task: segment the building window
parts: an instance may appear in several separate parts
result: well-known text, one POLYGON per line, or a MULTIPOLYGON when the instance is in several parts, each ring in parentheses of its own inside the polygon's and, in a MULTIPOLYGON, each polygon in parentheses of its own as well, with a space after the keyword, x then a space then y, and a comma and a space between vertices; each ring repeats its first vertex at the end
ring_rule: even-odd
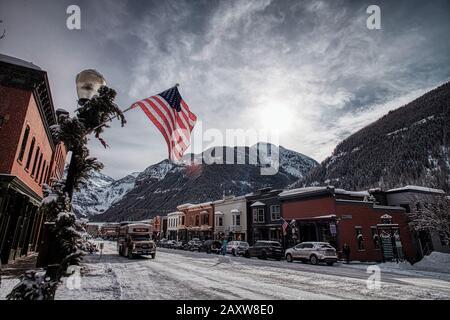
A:
POLYGON ((355 227, 356 237, 358 250, 365 250, 364 243, 364 239, 362 233, 362 228, 360 227, 355 227))
POLYGON ((41 186, 43 179, 43 178, 45 174, 46 162, 46 160, 44 160, 44 162, 42 166, 40 177, 39 183, 41 186))
POLYGON ((223 226, 223 217, 222 216, 218 216, 217 219, 217 226, 223 226))
POLYGON ((185 225, 185 216, 182 216, 182 218, 181 222, 182 220, 181 225, 185 225))
POLYGON ((48 163, 47 165, 45 177, 45 180, 47 184, 50 183, 50 172, 49 168, 50 170, 48 163))
POLYGON ((33 136, 30 148, 28 155, 27 161, 25 169, 27 169, 28 170, 30 166, 33 153, 35 144, 35 139, 33 136))
POLYGON ((209 214, 202 214, 201 218, 202 222, 202 225, 208 225, 209 223, 209 214))
POLYGON ((381 245, 380 240, 380 238, 378 234, 377 229, 376 227, 371 227, 372 240, 374 245, 375 250, 376 249, 380 249, 381 245))
POLYGON ((271 216, 271 220, 279 220, 281 218, 280 211, 280 206, 278 205, 271 205, 270 208, 271 216))
POLYGON ((264 209, 262 208, 254 208, 253 211, 253 222, 258 223, 263 223, 265 221, 264 216, 264 209))
POLYGON ((38 158, 40 154, 40 148, 38 147, 36 151, 34 159, 33 166, 31 174, 31 176, 35 176, 34 175, 36 171, 36 168, 38 160, 38 158))
POLYGON ((18 159, 21 163, 22 161, 24 156, 27 143, 27 142, 29 135, 30 131, 30 127, 28 125, 25 130, 24 135, 23 137, 21 146, 18 159))
POLYGON ((199 226, 200 223, 198 222, 200 222, 199 215, 196 215, 195 218, 195 225, 198 226, 199 226))
POLYGON ((42 152, 39 157, 39 159, 37 167, 35 181, 38 182, 39 180, 39 176, 41 171, 41 167, 43 155, 42 152))
POLYGON ((48 176, 48 163, 45 167, 45 171, 43 177, 43 183, 46 184, 48 183, 47 174, 48 176))
POLYGON ((240 215, 233 215, 233 225, 238 226, 240 226, 240 217, 241 219, 240 215))

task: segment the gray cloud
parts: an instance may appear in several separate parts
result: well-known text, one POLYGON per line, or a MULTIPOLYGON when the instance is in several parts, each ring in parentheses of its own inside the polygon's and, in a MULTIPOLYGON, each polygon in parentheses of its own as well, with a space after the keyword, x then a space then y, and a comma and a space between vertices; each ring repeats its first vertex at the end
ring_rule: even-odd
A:
MULTIPOLYGON (((292 1, 285 0, 231 1, 43 1, 36 2, 11 0, 0 3, 0 18, 4 20, 8 31, 7 37, 0 41, 0 51, 31 61, 48 71, 55 103, 59 107, 73 108, 75 100, 74 76, 80 69, 93 67, 105 74, 110 85, 118 90, 118 101, 124 108, 136 100, 155 94, 177 82, 181 83, 181 94, 202 121, 203 128, 236 129, 280 127, 280 144, 321 160, 328 156, 339 141, 389 111, 409 101, 450 78, 450 43, 446 41, 450 26, 448 15, 450 5, 448 1, 434 1, 428 4, 417 1, 377 1, 382 11, 382 30, 369 30, 365 27, 369 1, 292 1), (65 28, 65 8, 70 4, 78 4, 82 11, 82 31, 70 31, 65 28)), ((105 150, 94 140, 91 144, 92 153, 105 163, 105 173, 119 177, 165 158, 167 150, 163 138, 138 109, 127 113, 128 125, 123 129, 115 123, 104 134, 112 149, 105 150)))

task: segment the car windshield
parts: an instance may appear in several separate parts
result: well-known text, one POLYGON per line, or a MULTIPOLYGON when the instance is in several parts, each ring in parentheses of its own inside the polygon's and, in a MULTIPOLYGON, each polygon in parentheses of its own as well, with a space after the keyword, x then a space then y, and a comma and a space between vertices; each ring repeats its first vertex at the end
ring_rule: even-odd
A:
POLYGON ((319 247, 321 248, 330 249, 334 249, 331 245, 325 244, 320 244, 319 247))
POLYGON ((268 244, 275 247, 281 247, 281 244, 276 242, 272 242, 268 244))
POLYGON ((132 235, 131 237, 133 241, 146 241, 150 240, 150 235, 132 235))

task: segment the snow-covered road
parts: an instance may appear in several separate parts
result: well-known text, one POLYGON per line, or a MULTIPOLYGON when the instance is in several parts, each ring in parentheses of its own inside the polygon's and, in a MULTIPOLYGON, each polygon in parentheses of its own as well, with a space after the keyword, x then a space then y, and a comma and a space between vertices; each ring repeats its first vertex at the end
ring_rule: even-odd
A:
POLYGON ((364 269, 355 269, 344 266, 313 266, 308 264, 267 261, 237 257, 224 257, 202 253, 171 250, 158 248, 156 259, 144 257, 131 260, 118 256, 115 250, 115 243, 106 242, 103 256, 96 255, 86 256, 84 264, 88 271, 81 278, 80 288, 71 290, 67 287, 74 287, 73 282, 68 286, 64 282, 57 291, 56 299, 223 299, 450 299, 450 278, 439 279, 413 274, 404 275, 381 273, 381 289, 368 289, 366 281, 369 276, 364 269))

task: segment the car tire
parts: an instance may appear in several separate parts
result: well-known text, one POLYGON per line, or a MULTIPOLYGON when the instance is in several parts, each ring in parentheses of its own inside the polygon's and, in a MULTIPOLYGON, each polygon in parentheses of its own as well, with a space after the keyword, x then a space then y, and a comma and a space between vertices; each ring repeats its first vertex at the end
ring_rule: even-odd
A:
POLYGON ((334 262, 327 262, 326 264, 329 266, 333 266, 334 262))
POLYGON ((286 256, 286 258, 287 262, 291 262, 289 263, 293 262, 293 258, 291 254, 289 252, 286 256))
POLYGON ((234 256, 238 255, 236 253, 236 250, 234 249, 232 249, 232 255, 234 256))
POLYGON ((128 250, 128 257, 129 259, 133 259, 134 256, 133 255, 132 250, 128 250))
POLYGON ((317 256, 313 255, 310 257, 310 262, 312 265, 316 265, 318 264, 318 260, 317 256))
POLYGON ((151 254, 152 259, 155 259, 156 254, 154 253, 155 254, 151 254))
POLYGON ((252 258, 251 257, 248 251, 247 250, 244 254, 244 257, 248 258, 252 258))
POLYGON ((261 259, 266 260, 267 258, 267 253, 264 251, 262 251, 261 255, 261 259))

